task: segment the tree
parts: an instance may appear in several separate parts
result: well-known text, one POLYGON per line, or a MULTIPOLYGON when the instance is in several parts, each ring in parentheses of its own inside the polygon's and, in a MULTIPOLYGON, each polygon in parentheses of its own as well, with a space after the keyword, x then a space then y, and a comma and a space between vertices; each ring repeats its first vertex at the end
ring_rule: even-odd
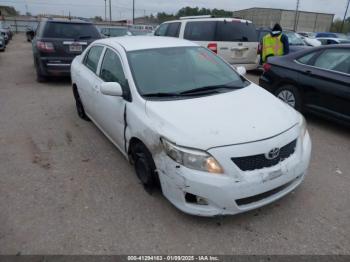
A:
POLYGON ((221 9, 212 9, 214 10, 203 8, 195 7, 191 7, 187 6, 180 9, 176 14, 177 15, 169 14, 162 12, 157 14, 157 19, 159 23, 180 18, 180 17, 189 16, 211 15, 215 16, 216 17, 230 17, 234 16, 232 11, 228 11, 221 9))
POLYGON ((96 16, 92 19, 97 22, 102 22, 103 20, 101 16, 96 16))
POLYGON ((331 28, 331 32, 343 33, 347 33, 350 32, 350 17, 348 17, 345 21, 344 25, 343 30, 341 30, 342 24, 343 21, 340 19, 336 19, 332 24, 331 28))

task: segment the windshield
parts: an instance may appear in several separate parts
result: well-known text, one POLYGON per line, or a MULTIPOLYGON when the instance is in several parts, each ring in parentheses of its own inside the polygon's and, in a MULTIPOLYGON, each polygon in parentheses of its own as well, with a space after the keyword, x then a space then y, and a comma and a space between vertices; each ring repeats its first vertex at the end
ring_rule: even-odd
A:
POLYGON ((96 39, 100 38, 100 35, 97 29, 94 25, 90 24, 76 23, 67 23, 53 22, 49 22, 45 27, 44 33, 44 37, 53 38, 67 38, 71 39, 88 38, 96 39))
POLYGON ((139 93, 144 96, 155 94, 170 94, 174 95, 188 92, 194 94, 197 89, 202 91, 206 88, 211 89, 225 89, 225 91, 229 91, 233 89, 242 88, 247 84, 243 78, 239 75, 227 64, 216 55, 207 49, 200 47, 181 47, 177 48, 167 48, 144 50, 128 52, 128 56, 134 79, 136 83, 139 93))
POLYGON ((295 33, 291 32, 287 32, 286 34, 288 38, 290 46, 291 45, 306 45, 304 41, 295 33))

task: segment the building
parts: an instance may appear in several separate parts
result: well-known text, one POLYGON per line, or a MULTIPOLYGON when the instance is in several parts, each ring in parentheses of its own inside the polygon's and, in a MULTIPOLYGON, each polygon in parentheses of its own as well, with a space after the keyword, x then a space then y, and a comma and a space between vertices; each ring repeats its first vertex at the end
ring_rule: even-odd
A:
POLYGON ((0 16, 16 16, 18 13, 15 9, 14 7, 8 6, 0 6, 0 16))
POLYGON ((244 19, 250 20, 258 27, 273 27, 274 23, 279 23, 284 30, 294 30, 295 20, 297 21, 296 31, 303 32, 324 32, 330 30, 335 14, 319 13, 309 12, 303 11, 299 11, 296 16, 295 10, 272 9, 270 8, 252 8, 232 12, 233 16, 244 19))

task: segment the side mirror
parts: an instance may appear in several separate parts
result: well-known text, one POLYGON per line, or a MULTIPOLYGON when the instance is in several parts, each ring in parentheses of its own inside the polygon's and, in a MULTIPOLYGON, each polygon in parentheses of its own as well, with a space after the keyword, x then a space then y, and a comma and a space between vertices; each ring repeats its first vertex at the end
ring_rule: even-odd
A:
POLYGON ((237 72, 241 75, 243 76, 246 75, 246 68, 243 66, 236 66, 238 67, 234 67, 237 72))
POLYGON ((121 97, 123 94, 122 88, 120 84, 115 82, 104 82, 106 83, 102 83, 100 87, 100 90, 102 94, 110 96, 116 96, 121 97))

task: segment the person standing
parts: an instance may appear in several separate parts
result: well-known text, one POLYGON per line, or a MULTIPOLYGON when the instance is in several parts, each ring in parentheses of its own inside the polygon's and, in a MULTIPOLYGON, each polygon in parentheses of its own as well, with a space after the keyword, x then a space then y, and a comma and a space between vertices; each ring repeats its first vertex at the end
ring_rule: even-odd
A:
POLYGON ((268 57, 275 56, 280 56, 287 55, 289 52, 289 42, 288 37, 284 34, 283 33, 282 27, 277 23, 276 23, 272 30, 272 32, 268 34, 263 38, 262 45, 262 62, 266 64, 268 57))

